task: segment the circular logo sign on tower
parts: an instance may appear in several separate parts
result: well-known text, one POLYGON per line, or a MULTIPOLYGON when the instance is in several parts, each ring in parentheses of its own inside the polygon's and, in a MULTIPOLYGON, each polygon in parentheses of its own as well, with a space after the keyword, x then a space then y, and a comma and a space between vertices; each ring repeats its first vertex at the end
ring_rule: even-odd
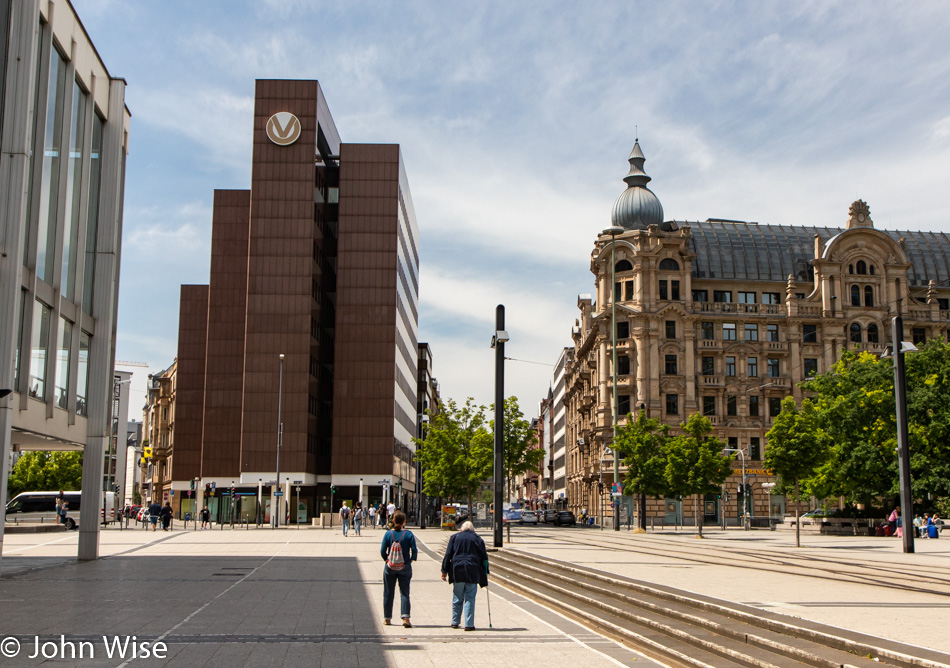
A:
POLYGON ((274 143, 281 146, 291 145, 299 139, 301 132, 301 126, 300 122, 296 116, 289 112, 278 112, 269 118, 266 124, 266 133, 269 139, 274 143))

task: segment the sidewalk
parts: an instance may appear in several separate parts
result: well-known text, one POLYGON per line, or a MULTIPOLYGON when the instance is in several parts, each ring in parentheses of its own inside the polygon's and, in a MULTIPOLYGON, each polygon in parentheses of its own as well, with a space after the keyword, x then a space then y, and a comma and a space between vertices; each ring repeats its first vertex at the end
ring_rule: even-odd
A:
POLYGON ((523 528, 512 531, 513 543, 505 549, 520 550, 640 580, 741 603, 775 612, 949 653, 950 639, 946 626, 950 604, 950 540, 917 539, 915 554, 903 554, 900 539, 802 534, 800 549, 794 546, 794 532, 732 529, 724 531, 704 528, 704 540, 697 539, 692 528, 636 534, 623 530, 523 528), (846 572, 851 565, 860 565, 881 571, 875 579, 886 578, 889 567, 906 567, 920 570, 920 587, 934 587, 934 593, 882 588, 870 581, 866 583, 836 581, 746 567, 741 564, 741 554, 765 556, 780 570, 791 556, 809 558, 818 567, 846 572), (735 563, 708 563, 711 551, 717 548, 736 551, 735 563), (690 560, 689 551, 704 560, 690 560))
MULTIPOLYGON (((96 657, 58 662, 65 666, 126 666, 130 662, 106 657, 101 636, 137 635, 137 642, 160 640, 169 645, 166 659, 141 658, 133 662, 145 666, 424 666, 602 666, 607 665, 652 666, 657 664, 495 585, 490 586, 492 627, 488 629, 488 600, 485 589, 478 592, 475 633, 450 629, 451 589, 440 578, 441 554, 436 553, 447 536, 437 530, 416 531, 421 547, 412 582, 412 629, 382 626, 381 531, 365 530, 362 537, 343 537, 338 530, 292 529, 157 532, 107 530, 102 537, 103 553, 115 556, 88 563, 71 562, 0 578, 0 638, 16 637, 22 649, 18 657, 1 659, 4 666, 32 666, 45 662, 41 656, 30 660, 36 641, 89 641, 96 657)), ((41 559, 66 559, 75 553, 75 538, 47 545, 4 544, 10 555, 30 553, 41 559)), ((29 561, 3 558, 6 573, 12 561, 29 561)))

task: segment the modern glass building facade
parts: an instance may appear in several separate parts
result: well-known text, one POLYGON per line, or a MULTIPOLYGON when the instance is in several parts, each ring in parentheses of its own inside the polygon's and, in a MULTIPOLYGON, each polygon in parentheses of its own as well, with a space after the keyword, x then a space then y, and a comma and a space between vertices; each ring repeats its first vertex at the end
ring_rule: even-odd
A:
MULTIPOLYGON (((0 0, 0 70, 3 101, 0 122, 0 307, 0 387, 14 392, 0 403, 0 436, 3 442, 2 486, 5 493, 10 449, 84 449, 101 455, 84 457, 83 488, 91 495, 101 495, 102 449, 112 436, 111 396, 113 388, 114 344, 122 231, 122 205, 130 116, 124 102, 125 82, 110 75, 69 2, 31 0, 0 0)), ((97 522, 93 514, 81 525, 80 558, 94 558, 97 544, 97 522)))

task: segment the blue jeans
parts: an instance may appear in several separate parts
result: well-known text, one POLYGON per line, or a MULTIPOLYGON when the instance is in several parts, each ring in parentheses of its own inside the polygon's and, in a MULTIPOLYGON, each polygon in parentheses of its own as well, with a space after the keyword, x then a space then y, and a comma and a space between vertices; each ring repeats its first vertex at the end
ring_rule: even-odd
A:
POLYGON ((356 535, 360 535, 361 525, 361 520, 359 519, 355 519, 354 522, 354 528, 356 535))
POLYGON ((453 585, 452 618, 452 625, 456 626, 460 625, 464 605, 464 626, 468 628, 474 628, 475 602, 478 587, 478 583, 469 583, 455 581, 453 585))
POLYGON ((388 566, 384 566, 383 580, 384 588, 383 597, 384 619, 392 619, 392 615, 396 583, 398 582, 400 592, 401 614, 402 619, 410 617, 411 606, 410 601, 410 582, 412 575, 411 567, 407 563, 402 571, 391 571, 388 566))
POLYGON ((342 525, 343 535, 347 536, 349 524, 349 520, 348 519, 342 521, 342 525))

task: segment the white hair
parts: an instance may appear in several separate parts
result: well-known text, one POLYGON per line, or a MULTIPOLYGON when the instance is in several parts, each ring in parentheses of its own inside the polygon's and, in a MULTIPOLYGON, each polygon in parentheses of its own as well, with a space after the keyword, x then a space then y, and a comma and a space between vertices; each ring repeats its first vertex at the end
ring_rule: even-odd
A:
POLYGON ((475 528, 472 522, 470 521, 466 521, 464 522, 463 522, 460 528, 461 531, 470 531, 474 532, 475 528))

